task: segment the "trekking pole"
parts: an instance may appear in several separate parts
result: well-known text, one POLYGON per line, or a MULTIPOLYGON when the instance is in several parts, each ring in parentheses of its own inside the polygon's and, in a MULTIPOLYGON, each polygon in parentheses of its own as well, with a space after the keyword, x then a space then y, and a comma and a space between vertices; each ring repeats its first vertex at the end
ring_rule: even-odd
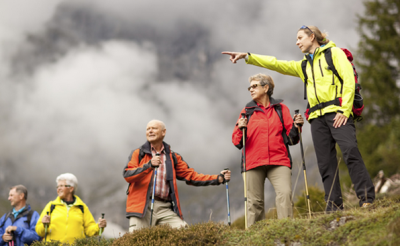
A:
POLYGON ((12 236, 12 240, 9 242, 8 243, 9 246, 14 246, 14 233, 12 230, 11 234, 12 236))
MULTIPOLYGON (((154 173, 153 188, 152 196, 151 207, 151 211, 150 224, 150 228, 152 225, 153 212, 154 204, 154 199, 155 191, 156 183, 157 171, 158 167, 155 167, 154 173)), ((159 152, 158 154, 157 152, 156 156, 160 156, 159 152)))
MULTIPOLYGON (((303 169, 305 181, 306 195, 307 201, 308 203, 309 217, 311 220, 311 212, 310 203, 310 199, 308 191, 307 177, 306 173, 306 169, 304 153, 302 139, 301 131, 299 127, 298 129, 300 141, 300 145, 302 158, 303 169)), ((298 115, 299 113, 299 109, 295 110, 295 115, 298 115)))
MULTIPOLYGON (((229 192, 229 188, 228 184, 229 180, 227 181, 226 182, 226 188, 227 204, 228 220, 228 224, 230 227, 231 223, 230 208, 229 192)), ((224 170, 229 170, 229 168, 225 168, 224 170)))
MULTIPOLYGON (((101 239, 101 238, 104 228, 101 227, 99 230, 99 244, 101 239)), ((100 218, 104 219, 105 214, 103 213, 102 212, 102 217, 100 218)))
MULTIPOLYGON (((48 226, 48 223, 46 223, 45 226, 45 243, 47 240, 48 226)), ((47 215, 49 215, 49 212, 46 212, 47 215)))
MULTIPOLYGON (((243 176, 244 182, 244 194, 245 212, 245 227, 246 231, 248 229, 247 220, 247 190, 246 173, 246 159, 245 142, 245 137, 246 129, 245 126, 242 130, 243 140, 243 164, 244 172, 243 176)), ((241 114, 243 120, 245 117, 245 113, 244 113, 241 114)))

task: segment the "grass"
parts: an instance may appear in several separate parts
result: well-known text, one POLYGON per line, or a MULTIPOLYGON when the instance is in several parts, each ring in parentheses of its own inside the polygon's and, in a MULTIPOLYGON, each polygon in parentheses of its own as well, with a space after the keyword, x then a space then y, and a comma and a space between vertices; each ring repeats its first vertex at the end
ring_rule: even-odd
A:
MULTIPOLYGON (((112 240, 104 240, 99 244, 97 239, 86 239, 77 241, 76 245, 115 245, 121 246, 136 245, 275 245, 291 245, 298 243, 297 245, 327 245, 331 246, 342 245, 376 245, 383 246, 400 245, 400 196, 383 196, 377 198, 374 204, 367 208, 361 208, 349 206, 343 211, 330 214, 325 214, 321 212, 312 213, 312 219, 308 219, 308 212, 296 215, 295 219, 284 219, 280 220, 274 219, 273 210, 267 217, 271 218, 256 223, 247 230, 239 229, 245 219, 241 218, 234 222, 231 227, 213 222, 204 223, 193 225, 186 229, 173 229, 167 226, 159 226, 148 229, 143 229, 133 233, 127 233, 120 238, 112 240), (331 230, 331 223, 338 222, 346 217, 346 223, 331 230)), ((58 246, 62 244, 51 244, 37 243, 33 246, 49 245, 58 246)))

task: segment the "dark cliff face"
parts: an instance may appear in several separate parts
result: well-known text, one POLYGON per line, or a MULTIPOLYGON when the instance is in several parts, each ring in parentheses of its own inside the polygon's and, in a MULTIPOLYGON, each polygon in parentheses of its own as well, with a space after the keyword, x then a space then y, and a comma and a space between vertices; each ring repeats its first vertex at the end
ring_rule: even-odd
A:
MULTIPOLYGON (((162 120, 167 124, 167 142, 196 170, 202 173, 216 174, 225 167, 231 168, 235 182, 230 182, 232 219, 238 218, 243 208, 243 183, 239 173, 240 153, 231 143, 231 132, 241 109, 250 99, 247 90, 247 77, 260 72, 271 74, 276 82, 274 97, 283 99, 292 111, 302 105, 302 85, 298 79, 276 74, 260 68, 244 65, 243 60, 233 66, 220 52, 226 49, 274 55, 284 59, 300 59, 302 55, 295 46, 295 33, 302 24, 315 24, 329 31, 336 42, 342 40, 355 45, 358 39, 352 38, 354 26, 352 22, 356 7, 344 8, 339 21, 331 3, 320 3, 321 12, 315 12, 315 20, 306 15, 306 1, 298 1, 289 6, 277 1, 261 1, 245 3, 241 1, 197 1, 189 2, 173 1, 122 1, 60 1, 50 18, 40 23, 40 27, 24 32, 20 41, 10 48, 7 59, 1 59, 0 126, 0 168, 1 196, 7 198, 8 186, 22 183, 29 188, 29 202, 40 211, 48 201, 56 198, 55 179, 60 173, 73 172, 79 179, 78 193, 89 206, 97 219, 103 211, 110 220, 125 226, 127 222, 124 215, 126 184, 121 175, 130 151, 145 142, 145 128, 148 121, 155 118, 162 120), (326 22, 327 16, 332 16, 332 21, 326 22), (340 25, 347 19, 346 26, 340 25)), ((226 219, 225 187, 188 187, 182 182, 179 186, 183 212, 188 223, 226 219)), ((274 200, 271 187, 267 186, 267 206, 273 206, 274 200)), ((312 142, 306 126, 303 138, 306 144, 312 142)), ((313 166, 315 161, 313 155, 309 164, 313 166)), ((8 209, 6 201, 1 208, 8 209)), ((361 6, 360 0, 353 5, 361 6)))

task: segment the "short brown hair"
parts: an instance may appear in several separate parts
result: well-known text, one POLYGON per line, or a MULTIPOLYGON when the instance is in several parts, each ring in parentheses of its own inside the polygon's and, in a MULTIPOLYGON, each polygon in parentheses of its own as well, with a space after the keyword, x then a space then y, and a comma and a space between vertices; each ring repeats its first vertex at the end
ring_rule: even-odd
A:
POLYGON ((267 90, 267 94, 270 98, 272 96, 274 88, 274 82, 271 76, 264 74, 259 73, 259 74, 254 75, 249 78, 249 82, 250 82, 254 80, 259 81, 262 86, 268 85, 269 87, 268 92, 267 90))
POLYGON ((24 194, 24 199, 27 200, 28 194, 27 188, 25 186, 21 185, 18 185, 11 187, 10 190, 15 189, 17 190, 15 191, 19 194, 22 194, 20 193, 24 194))

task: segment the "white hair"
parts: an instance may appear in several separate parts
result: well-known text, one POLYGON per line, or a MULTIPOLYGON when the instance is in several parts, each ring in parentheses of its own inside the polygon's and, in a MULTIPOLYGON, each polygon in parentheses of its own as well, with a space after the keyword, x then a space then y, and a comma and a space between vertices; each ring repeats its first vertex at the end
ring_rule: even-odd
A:
POLYGON ((161 126, 161 130, 167 129, 166 128, 165 123, 160 120, 154 119, 150 121, 149 120, 148 124, 151 122, 156 122, 161 126))
POLYGON ((57 185, 59 181, 66 181, 66 184, 71 186, 74 187, 74 193, 77 189, 78 183, 76 176, 71 173, 66 173, 59 175, 56 179, 56 181, 57 185))

